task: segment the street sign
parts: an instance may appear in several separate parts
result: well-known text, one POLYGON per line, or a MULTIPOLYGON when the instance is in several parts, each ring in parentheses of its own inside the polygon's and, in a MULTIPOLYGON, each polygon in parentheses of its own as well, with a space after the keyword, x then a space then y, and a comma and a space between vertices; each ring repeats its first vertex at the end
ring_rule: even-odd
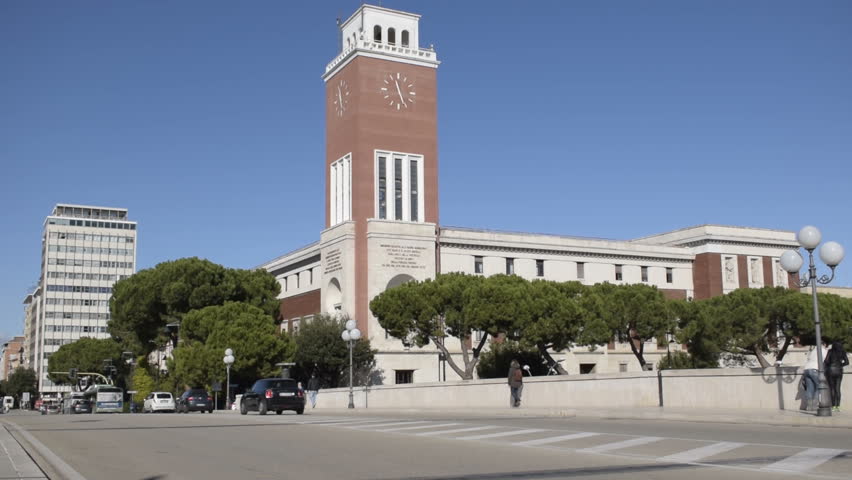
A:
POLYGON ((222 383, 217 381, 212 383, 212 391, 215 392, 221 392, 222 390, 222 383))
POLYGON ((22 395, 21 399, 23 403, 29 402, 30 398, 30 392, 23 392, 22 395))
POLYGON ((135 394, 139 392, 135 390, 134 390, 129 390, 125 393, 131 394, 135 394))

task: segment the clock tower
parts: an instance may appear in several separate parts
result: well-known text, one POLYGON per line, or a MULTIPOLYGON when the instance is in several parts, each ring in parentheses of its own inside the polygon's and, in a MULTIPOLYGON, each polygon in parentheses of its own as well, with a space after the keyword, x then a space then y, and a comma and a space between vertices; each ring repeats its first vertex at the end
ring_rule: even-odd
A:
POLYGON ((325 228, 321 236, 323 282, 321 299, 323 311, 347 313, 376 347, 386 350, 401 346, 399 340, 388 339, 369 311, 369 301, 385 289, 408 280, 433 278, 436 272, 436 231, 439 217, 438 184, 436 71, 439 64, 433 48, 421 48, 419 41, 419 15, 370 5, 363 5, 340 25, 340 54, 327 65, 323 77, 326 97, 325 228))

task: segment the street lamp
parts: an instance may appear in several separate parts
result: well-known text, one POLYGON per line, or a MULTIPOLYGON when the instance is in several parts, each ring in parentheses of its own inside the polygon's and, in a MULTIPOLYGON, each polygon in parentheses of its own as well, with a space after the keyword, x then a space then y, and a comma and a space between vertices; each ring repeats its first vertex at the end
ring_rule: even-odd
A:
MULTIPOLYGON (((821 233, 815 226, 805 226, 799 232, 797 236, 798 243, 809 252, 809 265, 806 277, 798 282, 802 288, 811 286, 816 336, 817 362, 819 383, 818 392, 819 407, 816 416, 831 416, 831 407, 828 392, 828 387, 823 366, 822 341, 817 292, 817 284, 828 284, 834 279, 836 266, 841 262, 844 256, 844 248, 839 244, 832 241, 824 243, 820 249, 820 258, 831 270, 831 277, 817 275, 813 252, 820 243, 821 239, 821 233)), ((797 250, 788 250, 781 255, 780 262, 783 269, 791 274, 799 272, 803 264, 803 259, 797 250)))
POLYGON ((671 332, 667 332, 666 335, 667 340, 666 344, 667 348, 667 358, 668 368, 671 369, 673 368, 672 364, 672 360, 670 347, 672 343, 675 343, 675 335, 671 332))
POLYGON ((130 367, 130 376, 128 384, 129 388, 130 400, 130 413, 136 413, 135 404, 133 400, 134 391, 133 387, 134 387, 133 377, 135 370, 136 363, 133 352, 129 351, 123 351, 122 354, 122 358, 130 367))
POLYGON ((230 369, 235 360, 232 349, 226 348, 223 360, 226 366, 227 375, 226 382, 226 410, 229 406, 230 398, 229 387, 230 389, 230 369))
POLYGON ((342 339, 348 344, 349 352, 349 404, 347 408, 354 409, 353 377, 353 350, 354 344, 361 336, 361 332, 356 326, 356 322, 353 320, 348 320, 345 325, 345 329, 341 335, 342 339))

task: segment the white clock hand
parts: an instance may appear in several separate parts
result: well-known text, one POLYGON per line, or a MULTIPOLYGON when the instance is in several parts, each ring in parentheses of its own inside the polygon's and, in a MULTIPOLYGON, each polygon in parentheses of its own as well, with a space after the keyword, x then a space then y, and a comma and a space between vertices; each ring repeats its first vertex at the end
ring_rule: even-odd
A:
POLYGON ((338 91, 339 103, 341 109, 343 108, 342 95, 341 91, 340 86, 337 87, 338 91))
POLYGON ((402 105, 407 107, 407 105, 405 102, 399 86, 398 81, 395 81, 396 88, 401 101, 402 105))

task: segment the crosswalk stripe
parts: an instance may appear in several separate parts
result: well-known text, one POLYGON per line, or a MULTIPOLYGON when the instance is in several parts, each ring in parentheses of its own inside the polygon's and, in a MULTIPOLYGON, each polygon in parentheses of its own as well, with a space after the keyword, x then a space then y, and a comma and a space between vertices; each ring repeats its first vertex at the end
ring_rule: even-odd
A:
POLYGON ((384 423, 380 424, 360 425, 352 427, 350 428, 370 428, 390 426, 401 425, 410 425, 428 423, 427 421, 406 421, 402 422, 384 423))
POLYGON ((445 434, 461 432, 474 431, 489 429, 498 428, 497 426, 480 426, 478 427, 472 427, 456 429, 426 432, 415 434, 418 436, 427 436, 445 434))
POLYGON ((633 439, 596 446, 578 450, 579 452, 596 453, 600 453, 615 450, 637 446, 662 440, 660 437, 641 437, 633 439))
POLYGON ((523 429, 525 430, 520 430, 477 435, 461 437, 455 438, 458 440, 473 440, 511 436, 524 434, 545 431, 545 429, 523 429))
POLYGON ((836 449, 814 448, 810 448, 762 468, 760 470, 767 471, 800 472, 804 472, 813 468, 845 452, 845 450, 836 449))
POLYGON ((541 445, 560 442, 560 441, 584 438, 599 435, 598 433, 582 432, 578 433, 545 438, 513 443, 516 446, 532 446, 541 445))
POLYGON ((450 426, 459 425, 458 423, 446 423, 444 424, 436 424, 422 425, 410 427, 400 427, 388 429, 383 429, 375 430, 378 432, 393 432, 400 431, 421 429, 428 428, 433 428, 450 426))
POLYGON ((683 463, 695 462, 708 457, 726 452, 740 447, 744 445, 743 443, 733 442, 721 442, 681 452, 658 458, 661 461, 683 463))
POLYGON ((363 420, 353 421, 349 420, 345 421, 341 421, 330 423, 326 423, 321 425, 327 426, 346 425, 350 425, 370 423, 384 421, 382 420, 378 420, 372 419, 374 420, 363 420))

